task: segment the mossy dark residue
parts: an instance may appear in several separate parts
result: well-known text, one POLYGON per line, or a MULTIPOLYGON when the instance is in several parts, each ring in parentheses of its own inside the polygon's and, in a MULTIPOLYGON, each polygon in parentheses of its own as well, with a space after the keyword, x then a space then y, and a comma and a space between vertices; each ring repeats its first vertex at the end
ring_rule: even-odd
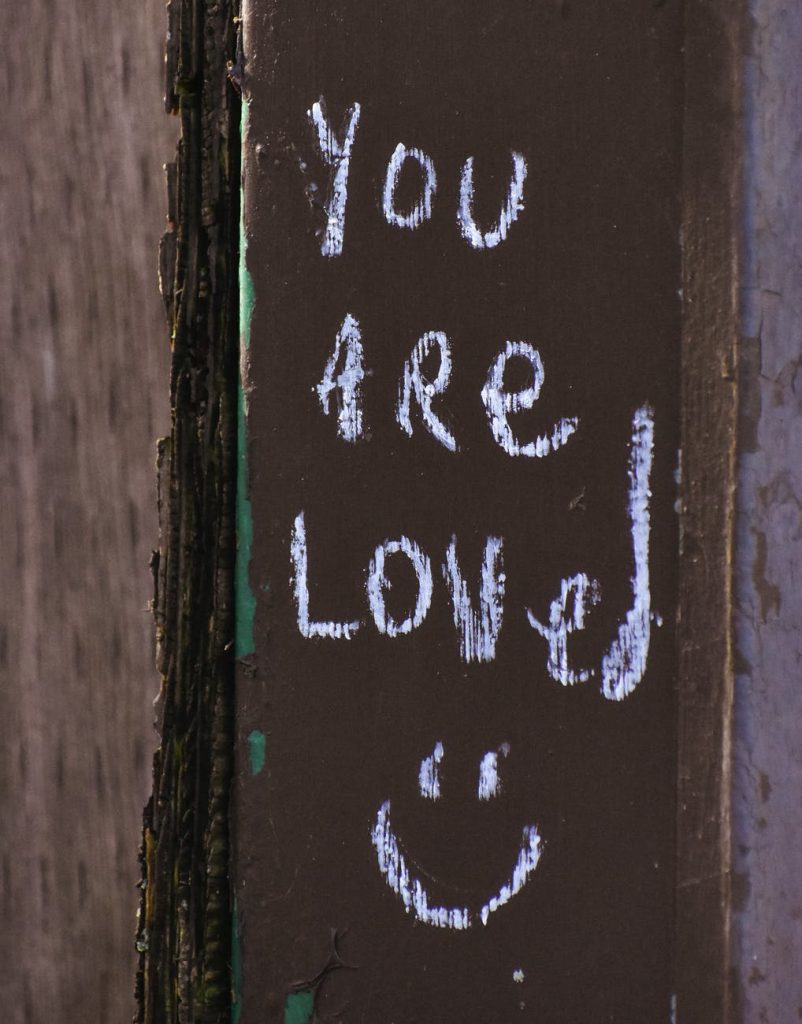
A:
POLYGON ((162 742, 154 760, 153 794, 145 812, 141 859, 143 891, 136 944, 140 957, 137 992, 138 1024, 227 1024, 232 1018, 232 926, 229 887, 229 801, 233 761, 235 527, 237 471, 239 178, 240 174, 240 96, 227 75, 227 62, 235 55, 237 0, 169 0, 166 107, 181 118, 181 135, 176 162, 168 168, 168 230, 160 251, 160 273, 171 338, 171 435, 159 444, 158 464, 161 535, 159 551, 154 557, 156 639, 161 685, 158 716, 162 742))

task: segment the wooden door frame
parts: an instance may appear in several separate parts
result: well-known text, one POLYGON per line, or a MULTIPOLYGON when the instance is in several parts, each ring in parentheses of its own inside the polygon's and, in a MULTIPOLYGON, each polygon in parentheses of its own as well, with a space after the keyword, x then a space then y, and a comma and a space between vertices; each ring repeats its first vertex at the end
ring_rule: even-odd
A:
POLYGON ((739 331, 739 268, 742 160, 741 103, 746 4, 724 0, 686 0, 685 63, 685 98, 683 122, 683 316, 682 345, 680 531, 680 596, 678 614, 678 777, 675 977, 677 998, 676 1019, 684 1024, 722 1024, 736 1019, 731 967, 731 794, 733 673, 733 609, 738 347, 739 331))
MULTIPOLYGON (((164 454, 164 534, 158 568, 157 616, 163 684, 162 752, 155 766, 154 798, 145 823, 143 900, 139 939, 142 966, 139 984, 140 1022, 178 1020, 177 993, 192 1003, 192 973, 212 984, 214 997, 199 1020, 224 1020, 221 971, 236 958, 236 921, 232 950, 223 918, 231 918, 228 898, 207 888, 211 876, 197 866, 212 865, 214 878, 224 878, 231 860, 227 831, 228 802, 219 787, 228 787, 236 726, 232 730, 234 621, 232 616, 234 504, 237 464, 233 405, 237 371, 230 315, 236 316, 238 252, 236 183, 239 177, 239 139, 224 136, 238 120, 239 98, 235 94, 244 73, 228 21, 235 12, 233 3, 200 8, 194 0, 171 0, 172 43, 167 66, 169 107, 182 115, 183 132, 171 212, 176 234, 163 249, 162 268, 174 342, 173 437, 164 454), (184 557, 188 490, 196 486, 199 469, 214 486, 218 513, 193 524, 198 543, 192 577, 216 580, 216 592, 193 593, 184 557), (200 245, 193 223, 209 232, 207 199, 214 193, 222 203, 224 232, 214 236, 218 269, 213 281, 190 277, 187 244, 200 245), (221 382, 213 447, 202 432, 214 410, 195 406, 188 386, 203 359, 221 382), (218 319, 211 347, 196 337, 196 323, 186 318, 200 296, 218 319), (174 774, 176 749, 194 765, 195 786, 188 789, 174 774), (189 875, 178 878, 187 821, 194 837, 189 875), (194 159, 191 194, 180 187, 181 173, 194 159), (213 161, 203 173, 203 147, 214 133, 213 161), (211 646, 201 641, 210 613, 215 626, 211 646), (187 901, 195 917, 180 925, 180 901, 187 901), (220 48, 219 59, 209 60, 208 39, 220 48), (181 643, 202 647, 200 659, 181 643), (212 934, 215 954, 203 944, 212 934)), ((680 594, 678 613, 678 758, 675 980, 676 1018, 682 1024, 728 1024, 736 1013, 730 967, 730 789, 733 646, 732 603, 736 434, 741 143, 740 97, 745 5, 739 0, 685 0, 685 98, 683 118, 683 315, 681 375, 680 594)))

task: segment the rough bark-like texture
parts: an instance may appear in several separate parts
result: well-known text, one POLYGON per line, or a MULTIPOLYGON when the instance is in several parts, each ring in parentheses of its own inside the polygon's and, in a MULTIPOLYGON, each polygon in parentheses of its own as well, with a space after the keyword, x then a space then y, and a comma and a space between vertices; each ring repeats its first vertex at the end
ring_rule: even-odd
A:
POLYGON ((802 643, 802 275, 802 72, 802 7, 777 0, 751 0, 752 29, 747 60, 745 148, 747 157, 743 323, 742 395, 739 446, 739 528, 738 533, 736 747, 734 788, 737 924, 736 965, 744 1024, 777 1024, 802 1019, 802 643))
POLYGON ((134 932, 138 871, 136 849, 153 748, 152 702, 159 685, 154 666, 148 561, 156 540, 155 439, 167 430, 169 349, 158 288, 156 250, 164 216, 162 165, 173 150, 176 124, 162 114, 164 9, 160 0, 111 4, 90 0, 62 4, 32 0, 4 6, 0 126, 0 382, 0 857, 0 1015, 7 1024, 78 1024, 127 1020, 133 1012, 134 932))
POLYGON ((158 661, 162 679, 159 713, 162 744, 154 762, 154 792, 146 811, 142 856, 144 888, 137 943, 141 954, 137 1019, 145 1024, 225 1021, 230 1017, 230 925, 228 879, 228 809, 233 703, 233 591, 237 352, 238 348, 237 281, 240 99, 227 74, 227 63, 235 56, 236 25, 230 0, 174 0, 168 7, 167 106, 181 116, 181 137, 176 164, 170 169, 169 230, 163 241, 161 255, 162 286, 172 328, 173 356, 171 378, 172 430, 160 449, 161 548, 155 569, 158 661))

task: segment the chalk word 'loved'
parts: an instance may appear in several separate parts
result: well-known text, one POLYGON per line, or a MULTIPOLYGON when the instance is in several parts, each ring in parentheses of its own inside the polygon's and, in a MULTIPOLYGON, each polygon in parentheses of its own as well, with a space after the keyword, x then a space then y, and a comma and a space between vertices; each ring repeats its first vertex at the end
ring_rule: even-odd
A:
MULTIPOLYGON (((343 254, 345 224, 351 156, 361 115, 361 105, 355 102, 347 111, 341 129, 337 131, 327 118, 322 98, 307 111, 321 156, 330 174, 329 185, 324 203, 326 223, 321 242, 321 255, 331 258, 343 254)), ((388 161, 382 194, 382 210, 387 223, 401 229, 414 230, 431 218, 438 181, 433 158, 418 148, 398 143, 388 161), (419 195, 410 208, 399 211, 396 195, 402 171, 406 164, 416 164, 420 175, 419 195)), ((484 231, 476 222, 474 212, 474 156, 466 157, 460 176, 459 201, 456 220, 462 237, 473 248, 479 250, 496 248, 504 239, 524 208, 523 196, 527 170, 526 161, 520 153, 512 152, 512 172, 497 221, 484 231)))
MULTIPOLYGON (((494 441, 510 456, 542 458, 562 447, 576 431, 579 423, 578 417, 561 418, 548 431, 527 442, 518 441, 510 423, 510 416, 533 408, 539 397, 545 380, 545 370, 539 351, 526 341, 507 341, 490 366, 481 395, 494 441), (504 382, 508 362, 517 359, 529 364, 531 383, 518 391, 507 391, 504 382)), ((451 380, 452 368, 451 346, 447 335, 440 331, 428 331, 421 336, 404 365, 399 383, 395 419, 402 430, 411 437, 414 432, 412 409, 414 403, 424 428, 448 451, 457 452, 459 447, 451 427, 434 407, 434 400, 443 396, 451 380), (436 375, 425 369, 425 362, 438 359, 436 375)), ((326 364, 321 382, 315 387, 324 415, 332 415, 336 409, 338 436, 351 444, 365 438, 363 382, 367 374, 364 363, 364 350, 359 322, 348 313, 336 336, 334 348, 326 364)))
MULTIPOLYGON (((527 608, 527 619, 534 632, 547 642, 546 672, 564 687, 598 678, 602 694, 609 700, 623 700, 638 686, 646 670, 652 623, 661 624, 660 618, 651 611, 649 559, 650 531, 650 478, 653 459, 654 423, 651 407, 643 405, 633 416, 628 473, 628 514, 633 556, 632 605, 597 667, 574 667, 569 657, 569 637, 585 628, 586 617, 602 598, 600 584, 581 571, 560 581, 559 595, 551 602, 547 623, 542 622, 527 608)), ((368 567, 365 589, 370 616, 378 632, 392 639, 409 634, 421 626, 429 613, 434 591, 434 576, 431 557, 413 540, 404 536, 378 544, 368 567), (386 595, 392 584, 387 573, 388 561, 402 556, 409 562, 416 579, 416 598, 403 619, 394 618, 387 607, 386 595)), ((503 564, 503 537, 487 537, 475 606, 457 554, 457 539, 453 537, 446 551, 442 571, 449 597, 461 657, 464 663, 493 661, 503 624, 506 577, 503 564)), ((365 625, 361 619, 342 621, 313 620, 310 611, 308 542, 303 511, 295 517, 291 541, 292 580, 299 632, 306 638, 350 639, 365 625)))

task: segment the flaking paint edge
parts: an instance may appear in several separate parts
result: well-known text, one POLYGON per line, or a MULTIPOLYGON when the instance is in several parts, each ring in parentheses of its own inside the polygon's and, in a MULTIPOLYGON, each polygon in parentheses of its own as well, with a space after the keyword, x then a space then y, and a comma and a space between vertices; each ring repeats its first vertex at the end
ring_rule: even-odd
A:
POLYGON ((314 1011, 314 1001, 315 995, 314 990, 303 989, 289 994, 286 999, 284 1010, 284 1024, 308 1024, 312 1019, 314 1011))
MULTIPOLYGON (((256 598, 250 583, 249 573, 253 539, 253 523, 249 489, 247 438, 248 401, 247 396, 248 361, 252 317, 255 300, 253 281, 247 266, 247 240, 244 211, 245 203, 244 189, 241 185, 240 204, 239 258, 239 298, 240 366, 238 389, 237 470, 237 491, 236 514, 237 538, 235 584, 235 654, 241 659, 255 652, 254 625, 256 598)), ((245 164, 245 144, 248 126, 249 101, 242 97, 240 133, 243 150, 243 167, 245 164)))
POLYGON ((248 750, 249 764, 251 775, 255 776, 261 773, 264 769, 266 757, 266 738, 264 733, 260 730, 254 728, 249 734, 247 738, 248 744, 248 750))
MULTIPOLYGON (((235 612, 234 649, 236 658, 254 654, 254 622, 256 599, 250 584, 249 572, 253 537, 253 524, 250 498, 247 453, 247 398, 245 384, 247 377, 251 322, 255 299, 253 281, 247 267, 247 242, 244 211, 245 199, 242 179, 240 189, 239 256, 238 264, 240 356, 237 401, 236 523, 236 555, 234 584, 235 612)), ((231 1024, 239 1024, 242 1012, 243 980, 241 947, 237 898, 232 894, 231 929, 231 1024)), ((248 100, 243 96, 241 101, 240 140, 243 168, 245 163, 245 145, 249 111, 248 100)))

